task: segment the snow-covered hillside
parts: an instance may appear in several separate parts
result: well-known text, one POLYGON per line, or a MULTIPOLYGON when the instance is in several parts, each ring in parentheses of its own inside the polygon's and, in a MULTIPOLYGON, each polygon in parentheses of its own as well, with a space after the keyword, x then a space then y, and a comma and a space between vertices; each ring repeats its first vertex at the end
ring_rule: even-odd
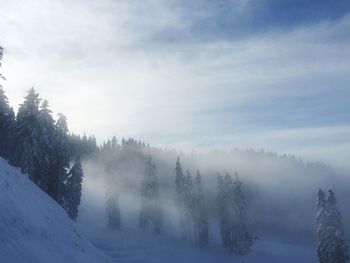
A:
POLYGON ((95 262, 97 263, 110 262, 110 260, 94 247, 78 233, 75 227, 75 223, 68 217, 63 209, 45 193, 41 190, 16 168, 9 165, 6 160, 0 158, 0 262, 5 263, 74 263, 82 262, 86 263, 95 262))

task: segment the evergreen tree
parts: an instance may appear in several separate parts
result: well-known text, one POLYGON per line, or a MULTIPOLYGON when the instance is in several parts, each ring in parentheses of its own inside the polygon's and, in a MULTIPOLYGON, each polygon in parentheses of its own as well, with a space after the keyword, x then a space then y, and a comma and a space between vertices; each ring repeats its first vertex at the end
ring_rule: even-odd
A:
POLYGON ((155 233, 160 233, 162 224, 162 214, 159 201, 159 184, 158 179, 155 172, 156 168, 152 161, 150 156, 145 163, 145 169, 144 176, 141 188, 141 192, 142 202, 140 216, 140 227, 145 230, 152 223, 155 233))
POLYGON ((81 200, 82 183, 83 177, 83 172, 80 159, 77 159, 75 163, 69 172, 64 175, 64 180, 62 185, 61 190, 60 202, 65 209, 70 217, 74 220, 76 220, 78 213, 78 208, 80 204, 81 200))
MULTIPOLYGON (((13 110, 9 105, 8 99, 6 96, 1 84, 0 85, 0 156, 7 159, 12 159, 12 153, 11 149, 12 143, 12 135, 15 123, 15 115, 13 110)), ((3 56, 3 49, 0 45, 0 66, 1 68, 1 63, 3 56)), ((5 79, 2 75, 0 72, 0 79, 5 79)))
MULTIPOLYGON (((69 167, 69 164, 71 156, 71 149, 69 141, 68 128, 67 121, 66 117, 62 114, 58 114, 58 118, 55 124, 54 128, 54 133, 52 141, 52 148, 53 150, 50 156, 50 167, 49 178, 48 193, 56 200, 60 203, 63 199, 62 195, 63 195, 62 189, 64 186, 63 182, 67 179, 69 167)), ((79 157, 76 158, 79 159, 79 157)))
POLYGON ((115 193, 110 193, 106 203, 106 211, 108 222, 108 227, 112 229, 119 229, 121 226, 121 217, 120 213, 118 195, 115 193))
MULTIPOLYGON (((222 175, 218 174, 218 195, 217 200, 220 224, 220 233, 223 245, 226 248, 230 246, 232 242, 231 241, 231 229, 230 225, 229 208, 229 198, 226 185, 225 184, 224 179, 222 175)), ((230 179, 230 178, 226 176, 226 181, 230 179)))
POLYGON ((52 112, 49 108, 49 102, 45 99, 40 105, 40 113, 39 111, 40 117, 40 121, 43 129, 46 129, 47 134, 51 143, 52 138, 54 134, 54 120, 52 116, 52 112))
POLYGON ((41 104, 39 106, 39 124, 46 137, 44 142, 37 146, 39 147, 46 153, 48 158, 47 163, 43 171, 41 172, 44 174, 46 182, 45 181, 46 187, 44 190, 50 193, 50 186, 51 174, 50 176, 51 170, 51 164, 53 157, 56 153, 54 150, 53 145, 55 129, 54 122, 55 122, 52 116, 52 112, 49 108, 49 104, 47 100, 43 100, 41 104))
POLYGON ((15 124, 15 115, 13 110, 9 105, 8 99, 5 94, 4 90, 0 86, 0 156, 7 159, 12 159, 12 135, 14 130, 15 124))
POLYGON ((197 171, 197 172, 194 183, 194 189, 195 203, 194 207, 195 211, 195 229, 196 243, 201 247, 203 247, 207 245, 208 241, 208 213, 204 198, 204 196, 202 186, 202 179, 200 174, 198 170, 197 171))
POLYGON ((241 188, 242 184, 239 179, 236 172, 236 178, 233 183, 234 189, 233 195, 234 193, 234 198, 235 202, 233 222, 232 228, 232 249, 237 253, 243 255, 247 254, 250 250, 253 243, 253 235, 249 232, 248 227, 247 206, 245 198, 241 188))
POLYGON ((195 208, 194 189, 194 185, 192 177, 189 171, 187 169, 186 176, 184 177, 183 192, 183 196, 184 204, 181 222, 182 229, 184 230, 184 238, 188 240, 189 241, 195 241, 195 208))
POLYGON ((237 174, 234 182, 230 175, 226 174, 224 179, 220 174, 218 178, 218 186, 219 190, 218 199, 220 225, 220 229, 223 245, 232 251, 239 254, 248 254, 253 243, 253 237, 248 230, 248 221, 246 209, 247 209, 246 202, 241 187, 242 184, 239 180, 237 174))
MULTIPOLYGON (((1 62, 3 58, 3 53, 4 49, 0 46, 0 68, 2 64, 2 62, 1 62)), ((5 79, 3 75, 0 73, 0 79, 5 79)), ((0 83, 0 88, 2 88, 2 86, 0 83)))
POLYGON ((33 88, 29 90, 24 102, 20 105, 17 116, 17 121, 14 133, 14 141, 16 142, 15 153, 15 161, 21 168, 23 173, 28 173, 30 179, 46 191, 48 183, 48 177, 50 150, 49 133, 42 124, 41 115, 39 110, 40 100, 39 95, 33 88))
POLYGON ((113 178, 107 178, 106 199, 106 213, 108 222, 107 224, 110 229, 119 229, 121 226, 121 217, 119 205, 119 199, 118 194, 114 180, 111 179, 113 178))
POLYGON ((183 238, 189 241, 192 241, 194 233, 194 209, 193 180, 188 170, 186 176, 183 174, 182 169, 179 158, 177 158, 176 166, 175 171, 175 182, 177 197, 177 203, 180 215, 180 228, 183 232, 182 234, 183 238))
POLYGON ((175 171, 175 181, 177 198, 177 202, 180 207, 183 207, 184 205, 184 187, 185 177, 183 173, 180 161, 180 160, 179 156, 177 159, 175 171))
POLYGON ((340 212, 337 206, 335 197, 333 191, 329 191, 328 198, 322 190, 319 190, 317 197, 316 207, 317 213, 316 221, 318 225, 317 232, 319 241, 317 251, 320 263, 345 263, 349 262, 349 253, 347 245, 342 221, 342 217, 340 212))

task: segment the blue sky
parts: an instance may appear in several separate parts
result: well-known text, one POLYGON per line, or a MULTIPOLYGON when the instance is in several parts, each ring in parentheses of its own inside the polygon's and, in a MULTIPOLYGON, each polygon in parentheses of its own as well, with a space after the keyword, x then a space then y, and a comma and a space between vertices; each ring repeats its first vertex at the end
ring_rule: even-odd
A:
POLYGON ((172 0, 103 0, 97 1, 69 0, 34 0, 20 1, 0 0, 0 44, 6 48, 2 71, 8 80, 3 84, 12 103, 16 106, 21 102, 26 90, 33 86, 40 92, 41 96, 49 100, 55 113, 64 112, 68 117, 72 132, 95 133, 100 141, 113 135, 122 136, 133 136, 157 145, 188 149, 197 148, 223 148, 242 147, 263 148, 281 153, 295 154, 309 160, 320 160, 337 165, 349 166, 347 158, 350 151, 350 2, 345 0, 265 0, 209 0, 178 1, 172 0))

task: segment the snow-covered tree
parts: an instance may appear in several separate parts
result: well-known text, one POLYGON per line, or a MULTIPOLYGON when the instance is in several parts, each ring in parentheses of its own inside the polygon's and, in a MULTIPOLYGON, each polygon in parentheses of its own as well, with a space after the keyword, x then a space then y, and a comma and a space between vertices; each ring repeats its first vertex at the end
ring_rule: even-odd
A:
POLYGON ((185 178, 184 176, 183 191, 183 196, 184 204, 182 212, 182 217, 180 223, 181 226, 184 232, 184 238, 189 241, 194 242, 195 242, 195 207, 194 186, 193 179, 189 171, 187 170, 185 178))
POLYGON ((160 206, 159 195, 159 184, 158 179, 156 176, 156 168, 152 161, 150 156, 145 163, 145 167, 144 176, 141 188, 141 194, 142 200, 140 216, 140 227, 145 230, 148 226, 152 225, 156 233, 160 233, 162 224, 162 214, 160 206))
POLYGON ((0 87, 0 156, 7 159, 11 159, 12 157, 12 134, 14 130, 15 124, 15 115, 13 110, 9 105, 8 99, 2 87, 0 87))
POLYGON ((177 159, 175 170, 175 180, 176 192, 177 196, 176 199, 179 211, 180 217, 180 221, 179 223, 183 238, 189 241, 192 241, 193 233, 194 233, 193 229, 194 225, 193 226, 194 212, 193 207, 194 203, 193 188, 193 180, 188 170, 186 176, 183 173, 179 157, 177 159))
POLYGON ((62 114, 58 114, 58 118, 55 124, 54 128, 54 132, 51 144, 52 146, 52 153, 50 156, 50 162, 49 181, 48 192, 54 199, 58 201, 62 200, 62 189, 64 185, 63 183, 67 177, 67 172, 70 167, 71 151, 69 142, 68 131, 69 133, 66 117, 62 114))
POLYGON ((119 199, 118 192, 116 188, 116 184, 115 180, 112 180, 115 178, 107 178, 106 182, 107 186, 106 191, 106 201, 105 208, 107 219, 107 226, 111 229, 119 229, 121 226, 121 215, 119 205, 119 199))
POLYGON ((232 251, 239 254, 248 254, 253 243, 253 237, 248 228, 248 219, 246 210, 247 208, 245 199, 241 188, 242 184, 239 180, 236 173, 236 178, 233 182, 231 175, 226 174, 224 179, 220 174, 218 177, 218 186, 219 190, 218 197, 218 201, 220 224, 220 229, 223 245, 232 251))
MULTIPOLYGON (((3 54, 4 50, 0 45, 0 66, 1 68, 2 62, 1 62, 3 58, 3 54)), ((0 72, 0 79, 6 79, 4 77, 0 72)), ((0 88, 2 88, 2 86, 0 83, 0 88)))
POLYGON ((195 240, 197 244, 201 247, 203 247, 207 245, 208 241, 208 213, 204 197, 202 186, 202 179, 201 175, 197 169, 197 173, 194 182, 194 196, 195 200, 194 200, 195 222, 195 240))
POLYGON ((50 176, 52 159, 56 153, 54 150, 53 145, 55 129, 54 122, 55 122, 52 116, 52 112, 49 107, 49 104, 47 100, 43 100, 39 106, 39 122, 40 128, 45 134, 45 140, 41 142, 41 144, 37 146, 39 147, 47 154, 48 158, 47 165, 42 172, 44 177, 47 178, 44 180, 46 180, 45 184, 47 184, 45 189, 50 195, 50 186, 51 174, 50 176))
POLYGON ((69 216, 74 220, 76 220, 78 213, 78 208, 80 204, 81 200, 82 182, 84 176, 82 167, 80 159, 77 159, 67 175, 65 173, 63 184, 61 188, 61 194, 60 199, 63 206, 66 210, 69 216))
MULTIPOLYGON (((12 135, 15 123, 15 115, 13 109, 9 105, 8 98, 7 98, 0 82, 0 156, 8 159, 12 159, 12 135)), ((0 66, 1 68, 1 63, 3 56, 3 49, 0 45, 0 66)), ((5 79, 1 73, 0 74, 0 79, 5 79)))
POLYGON ((317 231, 319 241, 317 251, 320 263, 345 263, 349 262, 349 253, 344 231, 344 227, 342 221, 342 217, 340 212, 337 206, 335 197, 333 191, 330 190, 327 198, 323 191, 320 189, 317 195, 316 209, 317 213, 316 220, 318 226, 317 231))
POLYGON ((55 122, 52 116, 52 112, 49 107, 49 103, 47 99, 43 100, 39 107, 40 111, 39 113, 40 115, 40 121, 43 128, 47 130, 46 131, 48 135, 50 140, 51 140, 54 134, 54 128, 55 130, 54 123, 55 122))
MULTIPOLYGON (((230 246, 232 242, 231 241, 231 225, 229 213, 229 206, 230 202, 226 184, 225 183, 224 178, 222 175, 218 174, 218 179, 217 177, 218 185, 218 192, 217 201, 219 217, 220 233, 223 245, 226 248, 230 246)), ((226 176, 226 181, 231 179, 232 178, 226 176)))
POLYGON ((232 225, 233 230, 232 231, 232 247, 233 251, 237 253, 242 255, 247 254, 250 250, 253 243, 253 237, 248 228, 247 206, 245 198, 241 188, 242 184, 238 177, 237 172, 233 184, 233 193, 234 197, 235 205, 233 209, 234 213, 232 225))
POLYGON ((15 153, 15 161, 21 168, 24 173, 28 173, 30 179, 32 180, 44 190, 47 191, 48 179, 48 173, 50 158, 50 148, 49 133, 42 124, 41 119, 41 114, 39 109, 40 101, 39 94, 35 92, 34 87, 28 91, 28 93, 23 103, 20 105, 17 116, 17 120, 14 135, 14 141, 16 142, 15 153))
POLYGON ((184 205, 184 187, 185 177, 183 173, 180 161, 180 160, 179 156, 177 159, 175 171, 175 182, 177 198, 177 203, 179 207, 183 207, 184 205))

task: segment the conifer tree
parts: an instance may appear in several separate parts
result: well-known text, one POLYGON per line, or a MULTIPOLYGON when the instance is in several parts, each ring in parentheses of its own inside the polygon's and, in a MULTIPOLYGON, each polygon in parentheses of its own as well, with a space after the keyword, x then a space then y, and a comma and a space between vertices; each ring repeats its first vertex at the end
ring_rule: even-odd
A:
POLYGON ((21 168, 23 173, 28 173, 30 179, 40 186, 43 190, 47 191, 48 178, 47 173, 48 173, 50 152, 48 149, 50 148, 49 137, 48 133, 42 124, 40 111, 39 110, 40 100, 39 95, 33 88, 28 91, 28 93, 23 103, 20 105, 17 116, 17 120, 14 135, 14 140, 16 141, 15 156, 15 161, 21 168))
POLYGON ((182 230, 182 234, 183 238, 189 241, 193 241, 194 227, 194 205, 193 184, 193 180, 188 170, 186 176, 183 173, 179 158, 177 158, 176 166, 175 171, 175 182, 177 198, 177 203, 180 215, 180 229, 182 230))
POLYGON ((15 115, 13 110, 9 105, 8 99, 2 87, 0 87, 0 156, 7 159, 12 159, 12 143, 13 139, 12 134, 14 130, 15 126, 15 115))
POLYGON ((106 211, 108 223, 108 227, 112 229, 119 229, 121 226, 121 218, 119 206, 118 194, 116 193, 110 193, 106 203, 106 211))
POLYGON ((184 208, 182 217, 181 222, 182 227, 184 231, 184 237, 189 241, 195 241, 195 229, 195 208, 194 189, 194 185, 192 177, 189 171, 187 169, 186 175, 184 178, 183 190, 184 208))
MULTIPOLYGON (((9 105, 8 98, 7 98, 0 82, 0 156, 7 159, 12 159, 12 135, 15 123, 15 115, 13 109, 9 105)), ((0 45, 0 69, 2 64, 1 63, 3 56, 3 49, 0 45)), ((0 72, 0 79, 5 79, 0 72)))
POLYGON ((184 187, 185 177, 183 173, 180 161, 180 160, 179 156, 177 159, 175 171, 175 182, 177 198, 177 202, 180 207, 183 207, 184 205, 184 187))
MULTIPOLYGON (((229 198, 226 185, 224 179, 222 175, 218 174, 218 195, 217 200, 220 224, 220 233, 222 241, 224 247, 227 248, 231 245, 231 229, 230 225, 229 208, 229 198)), ((226 176, 226 181, 230 179, 230 178, 226 176)))
POLYGON ((208 213, 204 197, 202 186, 202 179, 200 174, 198 170, 194 181, 194 193, 195 203, 194 207, 195 211, 195 229, 196 243, 201 247, 203 247, 207 245, 208 241, 208 213))
POLYGON ((119 205, 119 199, 118 192, 117 192, 115 179, 110 177, 105 179, 109 179, 105 182, 107 183, 106 194, 106 204, 105 208, 107 219, 107 226, 111 229, 120 229, 121 225, 121 215, 119 205))
POLYGON ((317 214, 316 221, 318 226, 317 231, 319 241, 317 251, 320 263, 345 263, 349 262, 349 253, 344 231, 344 227, 342 221, 342 217, 340 212, 337 206, 335 197, 333 191, 330 190, 327 198, 323 191, 319 190, 317 197, 316 208, 317 214))
POLYGON ((233 190, 235 204, 234 211, 235 211, 233 220, 232 239, 232 249, 237 253, 243 255, 247 254, 250 250, 253 243, 253 235, 249 232, 248 227, 247 206, 245 198, 241 188, 242 184, 238 177, 237 172, 233 183, 234 191, 233 190))
POLYGON ((42 140, 40 145, 38 145, 47 155, 48 161, 47 159, 46 164, 43 168, 42 173, 45 178, 46 187, 44 190, 50 193, 50 179, 51 164, 53 157, 56 153, 53 147, 54 136, 55 131, 54 120, 52 116, 52 112, 49 108, 49 104, 47 100, 43 100, 39 107, 39 124, 42 130, 45 134, 45 140, 42 140))
POLYGON ((145 163, 145 169, 144 176, 141 188, 141 194, 142 200, 140 216, 140 227, 145 230, 148 226, 152 224, 155 232, 160 234, 162 223, 162 214, 159 201, 159 184, 158 179, 156 176, 156 168, 152 161, 150 156, 145 163))
POLYGON ((228 248, 232 251, 239 254, 248 254, 253 243, 253 237, 248 229, 248 221, 246 209, 246 202, 241 187, 241 183, 238 178, 237 173, 235 181, 233 181, 231 175, 226 174, 224 179, 220 174, 218 177, 218 185, 219 191, 218 196, 218 200, 220 224, 220 231, 224 247, 228 248))
MULTIPOLYGON (((68 172, 70 167, 69 163, 71 158, 71 149, 69 141, 68 128, 67 121, 66 117, 62 114, 58 114, 58 118, 55 124, 54 134, 52 142, 53 153, 50 157, 50 162, 49 183, 48 192, 53 198, 59 202, 61 202, 63 193, 62 189, 64 185, 63 183, 66 179, 68 175, 67 170, 68 172)), ((79 159, 79 157, 76 158, 79 159)))
MULTIPOLYGON (((1 62, 3 58, 3 54, 4 50, 0 45, 0 69, 2 65, 2 62, 1 62)), ((0 79, 5 79, 3 75, 0 73, 0 79)), ((2 86, 0 83, 0 88, 2 88, 2 86)))
POLYGON ((76 159, 75 163, 69 172, 65 177, 65 179, 63 182, 61 197, 61 201, 69 216, 74 220, 76 220, 78 213, 78 208, 80 204, 81 200, 82 182, 84 174, 82 168, 80 159, 76 159))

